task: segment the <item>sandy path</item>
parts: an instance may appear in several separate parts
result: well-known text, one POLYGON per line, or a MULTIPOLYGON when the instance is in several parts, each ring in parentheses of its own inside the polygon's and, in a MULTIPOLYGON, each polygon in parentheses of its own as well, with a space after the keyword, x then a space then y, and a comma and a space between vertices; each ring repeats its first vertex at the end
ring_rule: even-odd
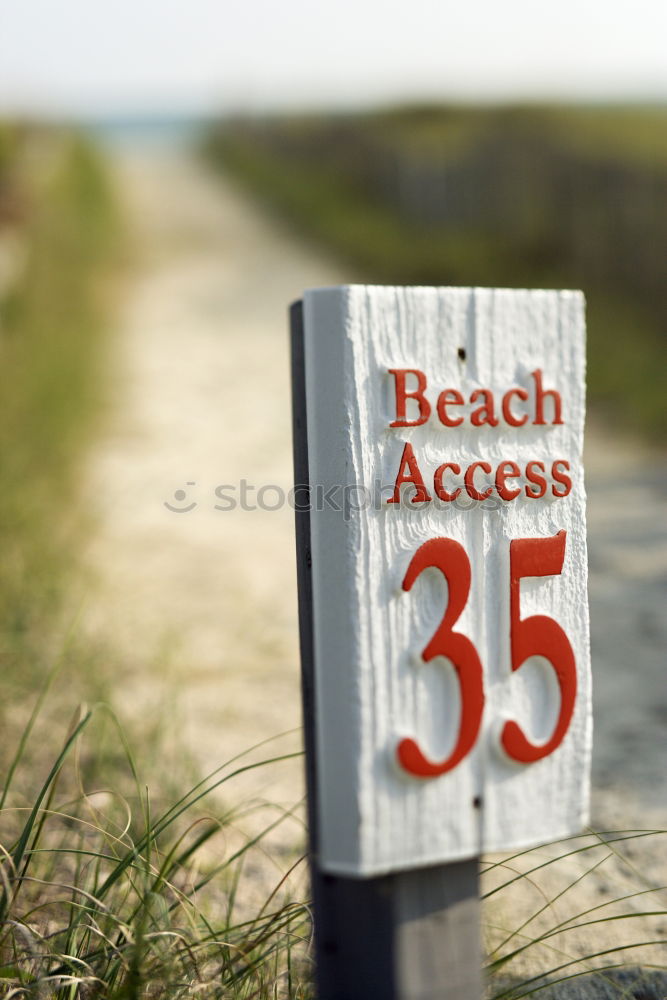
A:
MULTIPOLYGON (((277 510, 242 510, 241 482, 247 482, 245 506, 256 506, 262 485, 264 507, 276 505, 292 483, 286 307, 306 287, 346 280, 340 268, 290 234, 281 231, 220 178, 208 175, 196 161, 174 147, 115 149, 114 162, 135 244, 135 260, 117 335, 118 357, 111 387, 112 420, 94 458, 89 487, 100 525, 88 560, 97 573, 98 596, 91 601, 90 616, 111 636, 140 679, 149 661, 185 680, 179 698, 201 758, 211 762, 249 742, 298 724, 297 657, 292 511, 286 504, 277 510), (230 511, 214 491, 222 484, 237 507, 230 511)), ((592 620, 596 698, 596 786, 621 786, 657 804, 667 802, 667 695, 665 597, 667 578, 667 465, 646 452, 604 436, 598 428, 587 435, 592 620)))
MULTIPOLYGON (((111 420, 93 459, 89 485, 99 527, 87 557, 94 579, 87 615, 91 627, 112 638, 121 662, 131 668, 123 697, 128 707, 172 703, 185 743, 207 770, 262 740, 300 725, 298 651, 292 510, 286 503, 276 510, 256 509, 259 494, 264 507, 274 507, 291 485, 290 399, 286 307, 307 286, 341 281, 344 276, 309 248, 279 233, 253 208, 182 152, 149 148, 114 150, 113 161, 135 245, 135 255, 117 337, 118 354, 110 388, 111 420), (227 484, 236 509, 224 510, 215 488, 227 484)), ((293 800, 301 795, 300 766, 295 765, 282 791, 293 800)))
MULTIPOLYGON (((292 511, 286 504, 277 510, 241 510, 239 484, 248 483, 246 506, 256 505, 258 489, 265 485, 264 504, 273 506, 291 483, 290 410, 285 306, 306 287, 352 279, 322 255, 274 225, 221 180, 210 176, 183 151, 139 148, 114 151, 113 160, 136 244, 136 257, 119 323, 116 364, 111 377, 111 420, 91 465, 88 488, 99 527, 87 556, 94 577, 87 613, 88 627, 111 639, 125 668, 125 707, 174 713, 189 751, 208 768, 270 736, 299 726, 298 661, 292 511), (238 505, 232 510, 218 510, 215 489, 225 483, 238 505)), ((667 473, 665 463, 596 432, 589 433, 587 449, 596 715, 595 820, 603 826, 667 826, 665 785, 667 704, 665 596, 667 587, 667 473)), ((300 766, 292 763, 261 782, 264 791, 287 803, 301 795, 300 766)), ((641 864, 656 881, 666 882, 655 850, 647 848, 641 864)), ((298 746, 298 735, 276 745, 298 746)))

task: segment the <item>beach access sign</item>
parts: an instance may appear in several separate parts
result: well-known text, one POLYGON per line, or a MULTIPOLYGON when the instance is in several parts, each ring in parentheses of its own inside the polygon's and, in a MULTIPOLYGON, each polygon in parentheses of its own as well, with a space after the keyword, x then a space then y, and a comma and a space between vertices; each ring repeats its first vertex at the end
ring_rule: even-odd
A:
POLYGON ((591 742, 591 706, 584 480, 581 459, 584 416, 585 331, 583 298, 580 292, 350 286, 306 291, 303 303, 315 706, 317 862, 324 872, 361 877, 475 857, 483 852, 518 848, 579 832, 587 820, 591 742))

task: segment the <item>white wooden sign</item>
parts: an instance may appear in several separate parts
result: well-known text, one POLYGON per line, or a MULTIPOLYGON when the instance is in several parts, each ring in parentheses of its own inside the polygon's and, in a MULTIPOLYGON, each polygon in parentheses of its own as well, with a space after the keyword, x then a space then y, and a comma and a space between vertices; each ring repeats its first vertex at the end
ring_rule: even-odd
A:
POLYGON ((580 831, 588 812, 591 719, 585 497, 581 459, 584 412, 584 302, 579 292, 353 286, 312 290, 303 296, 312 561, 320 868, 340 875, 365 876, 476 856, 485 851, 518 848, 580 831))

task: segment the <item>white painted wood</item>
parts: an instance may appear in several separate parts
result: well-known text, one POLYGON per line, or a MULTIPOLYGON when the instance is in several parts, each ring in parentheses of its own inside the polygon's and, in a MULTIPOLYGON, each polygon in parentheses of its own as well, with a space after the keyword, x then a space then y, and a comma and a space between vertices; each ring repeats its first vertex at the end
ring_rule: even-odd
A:
POLYGON ((581 458, 584 412, 584 304, 580 292, 351 286, 307 291, 304 296, 308 449, 312 495, 311 529, 317 708, 319 863, 324 871, 361 877, 475 856, 482 852, 526 846, 580 831, 588 816, 591 717, 585 499, 581 458), (452 666, 442 658, 425 665, 420 656, 442 616, 448 590, 441 574, 428 570, 407 594, 400 586, 412 555, 425 540, 448 537, 464 545, 472 564, 472 584, 468 602, 455 628, 473 640, 484 666, 486 700, 482 729, 473 751, 454 770, 434 779, 416 779, 402 773, 395 763, 395 748, 401 736, 416 735, 432 758, 445 758, 458 732, 458 686, 452 666), (547 662, 535 657, 511 674, 509 635, 509 546, 511 539, 568 533, 563 575, 527 580, 521 584, 521 618, 536 614, 552 616, 566 632, 575 653, 579 687, 573 719, 563 744, 550 756, 527 766, 508 761, 498 747, 502 718, 515 717, 536 742, 548 738, 558 711, 559 691, 547 662), (464 470, 473 460, 518 462, 568 460, 574 489, 566 498, 472 501, 418 505, 385 503, 391 488, 376 503, 360 503, 382 484, 393 486, 405 442, 410 441, 431 494, 435 469, 444 461, 459 463, 464 470), (544 387, 557 389, 562 397, 563 425, 509 427, 501 418, 498 426, 444 428, 434 411, 437 395, 444 388, 457 388, 466 399, 478 387, 493 389, 499 412, 501 395, 515 385, 531 390, 529 402, 513 401, 517 414, 534 406, 534 369, 542 370, 544 387), (429 379, 426 394, 434 409, 429 421, 420 427, 390 428, 395 406, 393 368, 421 369, 429 379))

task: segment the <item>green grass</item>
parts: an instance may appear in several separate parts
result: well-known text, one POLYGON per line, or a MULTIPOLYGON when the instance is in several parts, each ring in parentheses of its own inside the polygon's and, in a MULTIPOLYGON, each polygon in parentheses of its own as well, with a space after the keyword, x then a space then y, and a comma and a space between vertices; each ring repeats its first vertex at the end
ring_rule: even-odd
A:
POLYGON ((605 104, 591 105, 566 105, 534 103, 504 106, 492 105, 483 106, 465 105, 447 107, 437 104, 416 107, 410 105, 368 115, 369 128, 389 146, 413 147, 425 156, 442 150, 443 146, 459 155, 469 150, 492 130, 530 129, 548 141, 555 141, 562 148, 587 157, 603 157, 622 162, 632 162, 642 167, 648 164, 667 166, 667 110, 664 106, 622 105, 605 104))
POLYGON ((667 885, 659 883, 660 872, 639 869, 632 857, 645 841, 651 845, 654 859, 662 857, 667 830, 624 830, 588 833, 486 863, 483 868, 488 993, 489 1000, 512 1000, 535 995, 548 1000, 588 1000, 661 997, 667 989, 667 885), (587 890, 594 879, 594 892, 587 890))
MULTIPOLYGON (((270 837, 285 826, 290 837, 293 812, 246 799, 234 786, 249 770, 278 768, 300 754, 259 757, 258 750, 225 763, 174 799, 165 798, 159 786, 149 787, 142 777, 143 746, 136 754, 116 717, 104 706, 77 709, 71 720, 47 714, 54 691, 48 678, 18 744, 0 800, 0 978, 4 995, 75 1000, 203 997, 218 1000, 312 1000, 311 912, 303 889, 304 861, 296 849, 276 862, 270 837)), ((658 882, 657 871, 641 871, 636 862, 637 844, 663 841, 667 832, 647 829, 588 834, 484 862, 482 876, 487 1000, 517 1000, 534 995, 549 1000, 657 1000, 667 988, 667 886, 658 882), (607 881, 582 897, 581 888, 611 866, 607 881)))
POLYGON ((140 766, 119 723, 103 706, 76 712, 68 727, 50 720, 47 744, 62 741, 51 762, 34 748, 46 720, 38 719, 44 698, 40 698, 19 744, 0 801, 0 978, 8 996, 129 1000, 142 997, 270 998, 287 997, 303 1000, 310 996, 308 949, 310 929, 306 904, 290 897, 289 880, 303 863, 297 854, 278 875, 265 860, 264 841, 292 816, 259 802, 226 809, 220 792, 235 800, 234 781, 254 768, 271 769, 295 754, 261 760, 243 757, 227 762, 169 804, 143 784, 140 766), (267 890, 264 900, 249 911, 245 896, 260 870, 267 890), (123 761, 115 761, 111 786, 107 741, 110 737, 123 761), (25 753, 33 747, 32 759, 28 767, 25 753))
POLYGON ((25 206, 21 222, 0 230, 0 242, 8 240, 17 260, 15 278, 0 296, 0 448, 3 458, 0 500, 0 653, 4 666, 3 684, 15 685, 16 695, 40 680, 51 661, 62 634, 61 614, 69 570, 75 564, 81 526, 79 513, 75 514, 78 466, 92 435, 99 410, 99 370, 104 358, 103 296, 118 235, 111 191, 105 174, 93 150, 77 137, 37 131, 24 133, 15 139, 11 173, 15 190, 4 190, 6 202, 12 198, 25 206))

